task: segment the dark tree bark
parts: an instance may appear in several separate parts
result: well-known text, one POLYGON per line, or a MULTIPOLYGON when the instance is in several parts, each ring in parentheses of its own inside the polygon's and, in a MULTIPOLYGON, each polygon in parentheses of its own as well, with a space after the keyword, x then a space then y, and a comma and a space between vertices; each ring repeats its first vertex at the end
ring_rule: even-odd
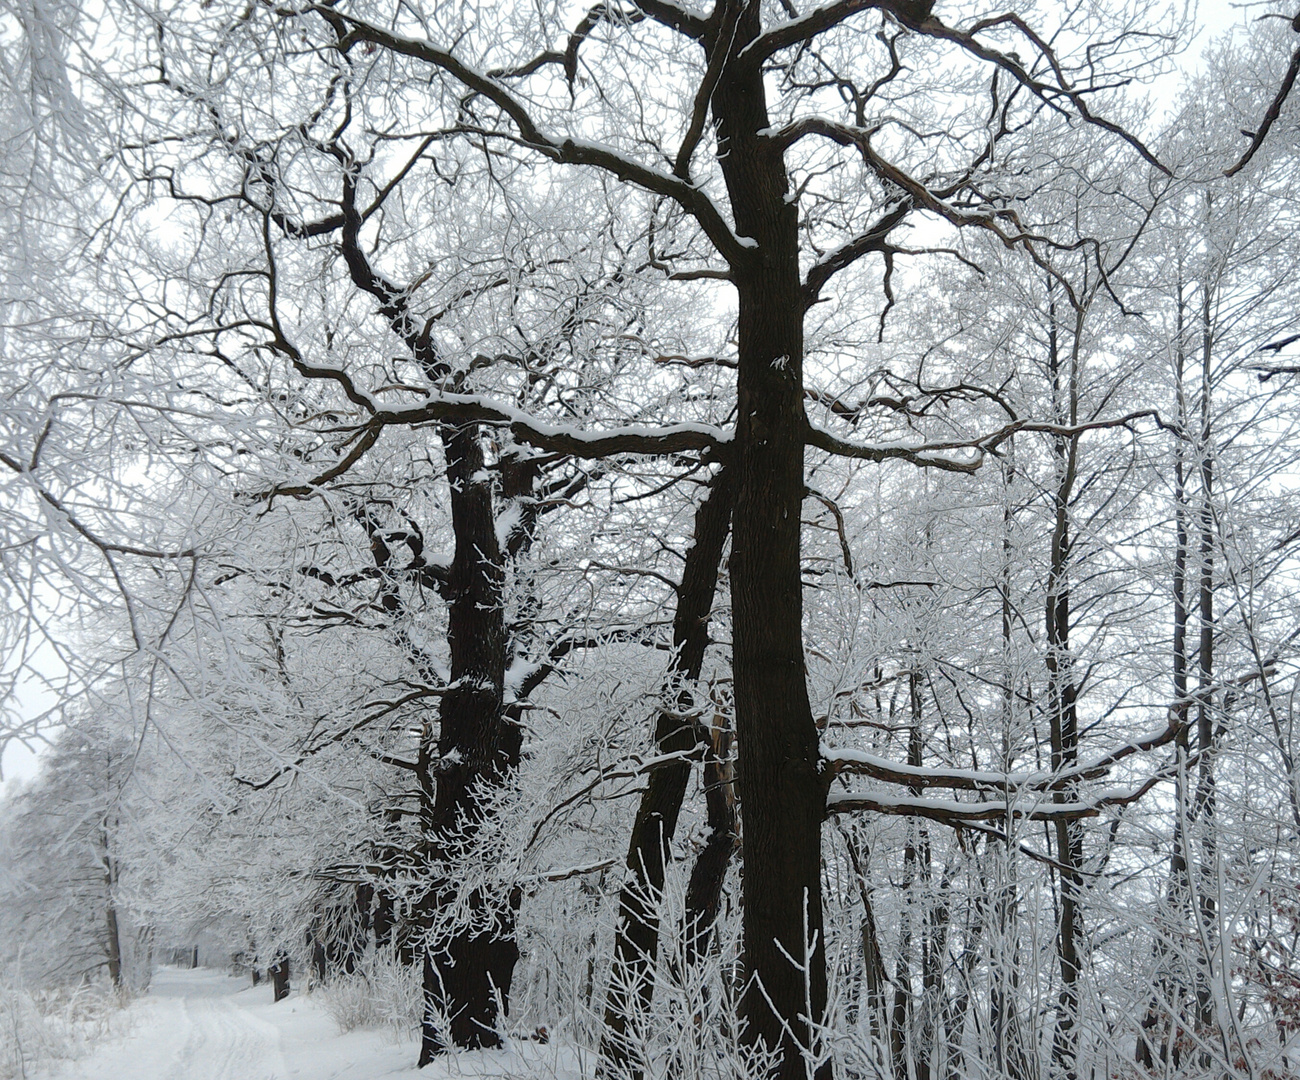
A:
POLYGON ((268 970, 273 986, 273 1001, 278 1002, 288 997, 291 989, 290 980, 290 961, 288 956, 280 952, 268 970))
MULTIPOLYGON (((1173 606, 1172 648, 1173 715, 1171 719, 1176 729, 1175 748, 1179 761, 1185 765, 1190 751, 1187 635, 1189 610, 1187 580, 1189 545, 1186 444, 1182 438, 1174 441, 1174 500, 1175 544, 1172 580, 1173 606)), ((1169 949, 1169 935, 1156 933, 1153 944, 1155 971, 1153 994, 1146 1009, 1136 1043, 1136 1061, 1149 1071, 1171 1063, 1178 1068, 1178 1038, 1162 1002, 1177 1003, 1185 991, 1175 967, 1179 962, 1169 949)), ((1175 812, 1165 908, 1174 916, 1186 915, 1190 892, 1188 873, 1188 839, 1185 832, 1187 793, 1185 766, 1180 768, 1175 777, 1175 812)), ((1176 308, 1175 377, 1178 423, 1185 427, 1187 414, 1183 375, 1186 361, 1183 283, 1179 281, 1176 308)))
MULTIPOLYGON (((909 900, 900 917, 900 932, 890 1027, 890 1052, 895 1078, 915 1076, 919 1080, 929 1080, 929 1047, 912 1037, 912 1018, 915 1012, 911 972, 914 922, 909 900)), ((923 822, 915 820, 908 822, 908 838, 904 851, 903 896, 910 896, 915 881, 929 877, 931 851, 927 829, 923 822)), ((918 769, 923 763, 922 713, 919 674, 914 668, 908 676, 910 716, 908 764, 918 769)), ((909 786, 909 793, 916 796, 923 790, 917 786, 909 786)))
MULTIPOLYGON (((442 433, 456 546, 447 587, 451 682, 441 698, 437 751, 427 740, 421 748, 419 770, 430 859, 436 864, 453 856, 455 846, 468 840, 480 824, 482 792, 498 785, 518 763, 520 742, 503 713, 506 636, 504 621, 504 563, 496 531, 491 482, 487 478, 479 425, 443 426, 442 433)), ((442 1014, 454 1045, 471 1048, 499 1046, 498 1010, 508 997, 518 950, 514 935, 514 907, 477 894, 469 897, 470 923, 425 951, 424 978, 427 1003, 419 1064, 425 1065, 446 1048, 436 1018, 442 1014)), ((458 888, 455 881, 437 880, 424 899, 422 917, 426 930, 434 931, 438 909, 451 902, 458 888)))
POLYGON ((698 854, 688 883, 683 921, 684 959, 688 968, 694 967, 708 951, 712 929, 718 915, 728 867, 739 843, 734 782, 734 769, 731 763, 732 732, 723 715, 717 715, 704 748, 704 780, 708 834, 705 844, 698 854))
POLYGON ((106 908, 107 964, 111 983, 115 989, 121 989, 123 985, 119 925, 116 907, 111 898, 106 908))
POLYGON ((695 516, 693 544, 686 556, 673 624, 674 650, 668 673, 669 697, 675 707, 658 711, 653 738, 658 755, 680 755, 651 771, 635 819, 626 862, 629 877, 621 892, 601 1051, 602 1069, 606 1075, 639 1078, 643 1069, 637 1053, 636 1020, 647 1012, 653 992, 652 970, 657 956, 660 922, 658 909, 672 840, 692 767, 688 755, 698 744, 702 724, 683 717, 694 707, 688 684, 698 680, 708 642, 708 628, 723 548, 728 534, 734 498, 734 469, 725 466, 714 478, 695 516))
MULTIPOLYGON (((522 734, 503 708, 507 642, 504 606, 506 555, 497 536, 492 479, 487 471, 480 424, 444 422, 437 427, 443 446, 455 547, 450 573, 435 583, 448 605, 449 684, 441 697, 437 740, 426 727, 415 766, 424 841, 421 856, 436 868, 454 856, 457 846, 469 842, 481 823, 483 793, 500 785, 519 764, 522 734)), ((453 1045, 468 1048, 499 1046, 498 1015, 508 998, 518 951, 514 935, 517 895, 503 903, 477 893, 467 898, 468 920, 444 937, 437 928, 439 912, 457 899, 458 885, 437 868, 432 882, 418 906, 417 919, 426 937, 422 967, 426 1003, 419 1061, 421 1067, 446 1049, 439 1023, 444 1019, 453 1045)), ((431 381, 437 383, 452 377, 450 366, 438 353, 432 337, 432 321, 418 320, 409 309, 409 293, 372 269, 359 237, 363 219, 357 205, 357 173, 344 171, 340 241, 353 283, 376 299, 383 316, 431 381)), ((370 530, 377 566, 387 566, 390 557, 382 532, 370 530)), ((398 611, 400 599, 391 585, 382 600, 385 610, 398 611)), ((417 574, 429 568, 418 550, 407 570, 417 574)))
POLYGON ((320 984, 324 983, 328 977, 329 967, 326 945, 321 930, 319 919, 314 926, 307 931, 307 943, 310 949, 311 963, 311 969, 315 983, 320 984))
POLYGON ((778 1051, 781 1080, 806 1080, 805 1059, 826 1004, 820 857, 826 786, 820 766, 818 736, 807 693, 803 650, 800 527, 804 488, 803 334, 804 300, 799 273, 798 216, 781 148, 764 135, 770 128, 762 63, 739 55, 761 33, 760 6, 734 0, 723 6, 712 47, 731 51, 712 96, 718 153, 738 233, 756 243, 753 256, 733 265, 732 276, 738 297, 737 416, 735 451, 739 476, 730 567, 738 763, 737 784, 742 809, 744 994, 741 1003, 744 1043, 778 1051))
MULTIPOLYGON (((1052 770, 1057 771, 1075 766, 1078 760, 1077 689, 1070 644, 1071 620, 1072 505, 1077 477, 1080 435, 1056 436, 1053 441, 1056 489, 1053 493, 1054 522, 1051 541, 1045 613, 1047 698, 1052 770)), ((1083 879, 1079 871, 1083 857, 1083 832, 1079 821, 1058 819, 1054 824, 1056 859, 1060 865, 1057 922, 1057 948, 1060 982, 1052 1053, 1053 1073, 1065 1080, 1075 1080, 1077 1068, 1080 956, 1079 940, 1081 935, 1079 903, 1083 879)), ((1057 421, 1073 426, 1079 423, 1079 357, 1085 309, 1075 305, 1069 357, 1063 364, 1057 322, 1055 299, 1049 301, 1048 362, 1057 421)), ((1072 786, 1053 793, 1053 802, 1069 802, 1077 793, 1072 786)), ((1049 299, 1054 294, 1053 282, 1048 284, 1049 299)))
POLYGON ((116 882, 116 867, 111 853, 108 824, 106 819, 101 825, 102 863, 104 874, 105 902, 105 925, 106 939, 105 946, 108 971, 113 988, 120 990, 123 986, 122 955, 118 914, 115 902, 116 882))
MULTIPOLYGON (((1198 683, 1196 695, 1197 742, 1197 783, 1192 819, 1201 825, 1201 849, 1198 871, 1198 898, 1199 938, 1208 944, 1208 955, 1204 949, 1198 958, 1196 991, 1197 1019, 1203 1037, 1214 1031, 1222 1041, 1225 1059, 1232 1060, 1226 1033, 1215 1023, 1213 954, 1217 949, 1218 927, 1216 865, 1218 858, 1214 819, 1216 812, 1217 788, 1214 764, 1215 729, 1214 716, 1215 568, 1216 524, 1213 502, 1214 470, 1212 411, 1215 291, 1206 281, 1202 285, 1201 329, 1200 427, 1199 438, 1201 497, 1198 516, 1200 567, 1198 598, 1198 683)), ((1201 1068, 1210 1068, 1210 1055, 1204 1050, 1200 1056, 1201 1068)), ((1206 212, 1211 212, 1210 195, 1206 194, 1206 212)))
POLYGON ((873 1037, 882 1044, 889 1044, 890 1017, 886 1010, 885 990, 888 982, 877 927, 869 875, 870 850, 864 845, 860 852, 853 834, 841 831, 863 906, 863 919, 860 932, 861 936, 862 958, 869 1021, 873 1037))

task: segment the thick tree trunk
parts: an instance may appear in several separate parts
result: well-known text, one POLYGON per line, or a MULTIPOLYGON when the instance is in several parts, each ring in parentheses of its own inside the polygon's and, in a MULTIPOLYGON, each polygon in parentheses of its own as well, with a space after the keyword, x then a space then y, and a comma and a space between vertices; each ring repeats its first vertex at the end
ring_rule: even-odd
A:
POLYGON ((800 547, 805 422, 802 377, 804 304, 798 258, 798 213, 780 148, 771 141, 761 64, 737 57, 761 32, 760 5, 733 1, 721 24, 733 58, 721 73, 712 100, 718 151, 738 234, 756 244, 751 257, 732 269, 738 300, 737 417, 735 451, 739 477, 730 568, 738 762, 737 783, 742 813, 744 993, 741 1004, 744 1042, 778 1052, 781 1080, 804 1080, 827 998, 821 893, 821 829, 825 808, 825 783, 819 761, 819 739, 808 698, 803 652, 800 547))
POLYGON ((639 1060, 637 1023, 649 1007, 653 992, 653 969, 658 951, 659 905, 671 843, 692 766, 686 755, 698 745, 702 724, 682 718, 693 706, 687 684, 698 680, 708 639, 708 628, 723 548, 728 532, 734 497, 734 470, 726 467, 715 476, 705 499, 695 512, 694 543, 686 556, 674 619, 674 651, 668 678, 676 708, 658 712, 654 735, 658 755, 679 754, 679 759, 652 770, 635 819, 626 862, 629 877, 621 892, 601 1051, 602 1071, 607 1075, 639 1078, 644 1064, 639 1060))
MULTIPOLYGON (((447 601, 451 680, 441 699, 437 742, 426 727, 415 766, 424 841, 420 855, 435 867, 448 861, 476 832, 481 820, 480 792, 497 786, 519 762, 522 734, 503 708, 506 641, 504 606, 505 557, 496 530, 492 481, 487 477, 479 424, 440 425, 456 545, 450 575, 437 585, 447 601)), ((439 1022, 445 1020, 452 1043, 472 1049, 498 1045, 497 1017, 507 1000, 518 952, 514 934, 518 896, 512 893, 504 902, 477 893, 467 898, 468 919, 445 935, 438 926, 439 912, 457 897, 458 885, 435 868, 435 878, 418 907, 417 920, 427 939, 423 944, 425 1011, 419 1062, 422 1067, 445 1048, 439 1022)), ((432 322, 416 318, 408 307, 410 294, 373 269, 360 239, 363 217, 357 206, 356 174, 345 171, 341 195, 343 218, 339 241, 354 284, 378 300, 380 312, 431 381, 439 383, 452 375, 432 339, 432 322)), ((377 567, 389 563, 386 539, 381 530, 370 528, 377 567)), ((391 584, 380 599, 385 611, 398 612, 402 601, 391 584)))
MULTIPOLYGON (((478 425, 447 426, 442 429, 456 547, 447 591, 451 681, 441 700, 436 760, 427 740, 421 749, 419 771, 430 860, 436 865, 456 856, 456 847, 474 834, 479 824, 481 788, 497 786, 518 763, 520 741, 503 714, 506 641, 503 598, 504 564, 496 532, 491 485, 484 477, 485 460, 478 425)), ((499 1046, 498 1013, 507 1000, 518 952, 514 936, 514 906, 477 893, 469 897, 470 920, 442 938, 437 929, 438 912, 458 894, 457 882, 437 879, 422 904, 421 923, 432 936, 423 963, 426 1005, 419 1065, 425 1065, 445 1049, 441 1021, 456 1046, 471 1048, 499 1046)))

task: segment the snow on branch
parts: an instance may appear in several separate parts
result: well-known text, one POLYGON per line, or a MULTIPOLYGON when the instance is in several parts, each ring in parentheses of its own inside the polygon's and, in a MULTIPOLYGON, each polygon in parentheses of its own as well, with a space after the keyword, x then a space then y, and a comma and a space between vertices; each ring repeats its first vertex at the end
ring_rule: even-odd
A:
POLYGON ((880 781, 909 788, 907 797, 878 793, 834 792, 827 795, 827 815, 862 810, 893 815, 923 817, 959 828, 968 823, 1017 818, 1039 821, 1057 821, 1099 816, 1103 809, 1133 804, 1178 767, 1177 762, 1164 765, 1135 788, 1105 790, 1089 798, 1078 798, 1076 784, 1106 777, 1115 765, 1136 754, 1157 749, 1173 741, 1180 732, 1172 709, 1167 727, 1133 739, 1091 761, 1055 771, 1038 770, 1002 773, 992 771, 935 768, 902 764, 860 750, 823 748, 822 757, 828 782, 843 774, 865 775, 880 781), (922 797, 918 793, 927 787, 980 792, 982 798, 970 802, 922 797), (1067 800, 1060 795, 1069 790, 1073 796, 1067 800))
POLYGON ((908 25, 914 25, 929 16, 933 0, 838 0, 838 2, 816 8, 773 29, 754 40, 739 56, 743 62, 760 63, 782 49, 801 44, 828 30, 832 29, 854 15, 871 10, 884 10, 908 25))
MULTIPOLYGON (((668 171, 638 162, 609 145, 570 137, 556 137, 541 130, 522 100, 498 79, 471 67, 448 50, 429 42, 402 35, 338 10, 330 4, 316 3, 304 9, 318 13, 336 31, 338 51, 345 54, 357 43, 366 43, 418 60, 443 71, 502 110, 517 129, 519 141, 558 164, 593 166, 673 201, 696 220, 724 259, 734 264, 746 259, 754 242, 737 236, 710 197, 701 188, 668 171)), ((660 4, 666 15, 674 5, 660 4)), ((685 27, 686 15, 680 16, 685 27)))
POLYGON ((961 827, 968 822, 983 822, 1017 818, 1035 821, 1074 820, 1099 816, 1103 809, 1130 805, 1140 799, 1158 783, 1167 778, 1168 769, 1156 773, 1136 788, 1106 790, 1094 799, 1063 802, 1051 801, 1041 793, 1035 793, 1036 798, 985 799, 972 802, 846 792, 830 793, 827 798, 827 815, 863 810, 899 816, 922 817, 955 827, 961 827))
POLYGON ((693 451, 716 451, 731 442, 732 433, 714 425, 690 423, 660 426, 628 425, 605 431, 590 431, 573 425, 550 423, 483 395, 445 393, 432 400, 407 409, 382 411, 375 416, 376 423, 409 425, 437 421, 507 425, 515 441, 543 451, 590 459, 622 454, 664 455, 693 451))
POLYGON ((1053 792, 1064 790, 1081 781, 1098 779, 1108 774, 1113 766, 1131 756, 1167 745, 1178 733, 1177 725, 1171 723, 1163 729, 1141 736, 1114 749, 1092 761, 1056 771, 1039 770, 1005 773, 981 770, 948 769, 906 765, 862 751, 847 749, 822 749, 823 760, 830 775, 855 774, 910 787, 981 791, 1053 792))
POLYGON ((1064 425, 1026 419, 1017 419, 986 435, 970 439, 908 446, 900 444, 861 445, 848 442, 811 424, 807 426, 805 440, 807 444, 840 456, 879 462, 894 459, 905 460, 921 467, 931 467, 946 471, 973 474, 981 467, 986 454, 992 452, 1018 432, 1041 433, 1063 438, 1070 438, 1087 432, 1131 427, 1138 420, 1151 418, 1160 429, 1177 433, 1178 429, 1161 418, 1158 410, 1146 409, 1111 418, 1093 420, 1071 425, 1064 425), (970 456, 962 458, 948 456, 966 451, 970 456))
MULTIPOLYGON (((1254 133, 1243 130, 1242 134, 1250 138, 1250 144, 1238 161, 1224 172, 1225 177, 1232 177, 1242 170, 1253 158, 1262 145, 1287 100, 1300 73, 1300 48, 1296 48, 1293 53, 1286 72, 1274 97, 1267 108, 1259 126, 1254 133)), ((1291 27, 1295 32, 1300 33, 1300 10, 1291 21, 1291 27)))

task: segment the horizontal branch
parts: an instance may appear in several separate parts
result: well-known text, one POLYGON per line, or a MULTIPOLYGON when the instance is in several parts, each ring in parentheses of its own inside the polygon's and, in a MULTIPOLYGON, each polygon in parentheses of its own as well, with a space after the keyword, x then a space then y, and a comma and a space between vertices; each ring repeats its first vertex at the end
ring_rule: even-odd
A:
POLYGON ((972 475, 981 467, 984 456, 983 450, 972 445, 975 453, 970 460, 958 460, 944 455, 959 446, 924 444, 912 447, 897 445, 859 445, 848 442, 808 423, 805 434, 805 443, 839 456, 872 461, 903 460, 918 466, 972 475))
POLYGON ((408 409, 384 411, 376 415, 375 421, 384 424, 414 424, 430 422, 482 423, 508 426, 515 441, 543 451, 590 459, 626 454, 666 455, 692 451, 718 451, 731 442, 732 433, 711 425, 689 423, 661 426, 629 425, 609 431, 590 431, 566 425, 549 424, 522 411, 480 395, 444 394, 428 402, 408 409))
POLYGON ((884 10, 909 23, 914 23, 928 15, 933 0, 840 0, 834 3, 816 8, 773 29, 755 39, 740 55, 742 62, 761 63, 780 50, 804 43, 842 23, 854 15, 871 10, 884 10))
POLYGON ((1003 772, 936 768, 902 764, 862 751, 847 749, 823 749, 822 755, 827 771, 832 777, 843 774, 865 775, 884 782, 915 788, 941 788, 955 790, 1016 792, 1061 792, 1075 783, 1102 778, 1118 763, 1140 752, 1147 752, 1165 746, 1176 738, 1179 730, 1171 711, 1171 723, 1159 731, 1150 733, 1124 744, 1089 762, 1054 771, 1003 772))
POLYGON ((982 800, 971 802, 837 792, 827 795, 826 815, 858 811, 870 811, 890 815, 925 818, 958 828, 969 822, 988 822, 1015 818, 1034 821, 1058 821, 1097 817, 1103 809, 1126 806, 1136 802, 1166 777, 1162 770, 1134 789, 1104 794, 1093 800, 1018 803, 1014 800, 982 800))
POLYGON ((892 445, 858 445, 841 439, 824 430, 807 424, 805 443, 839 456, 871 461, 904 460, 921 467, 937 468, 944 471, 973 474, 980 468, 986 454, 993 451, 1017 433, 1024 432, 1046 434, 1062 438, 1072 438, 1088 432, 1129 427, 1138 420, 1151 418, 1159 429, 1178 433, 1178 429, 1161 418, 1158 410, 1146 409, 1111 418, 1066 425, 1030 420, 1016 420, 988 434, 970 439, 908 446, 892 445), (946 456, 963 450, 971 452, 974 456, 964 460, 946 456))

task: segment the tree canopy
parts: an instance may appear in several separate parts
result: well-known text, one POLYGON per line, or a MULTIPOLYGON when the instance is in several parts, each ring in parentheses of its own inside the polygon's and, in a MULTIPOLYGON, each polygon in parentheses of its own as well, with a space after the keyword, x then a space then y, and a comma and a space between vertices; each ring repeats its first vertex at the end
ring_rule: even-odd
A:
POLYGON ((1193 24, 1168 4, 1110 0, 998 10, 925 0, 552 4, 209 1, 202 4, 35 5, 6 10, 0 448, 8 715, 0 740, 48 741, 41 773, 3 806, 4 924, 28 977, 146 981, 153 947, 210 935, 255 969, 291 961, 319 981, 372 979, 386 962, 419 980, 420 1061, 550 1030, 594 1051, 602 1078, 708 1074, 907 1077, 1287 1076, 1300 1023, 1300 791, 1292 717, 1297 679, 1297 154, 1295 13, 1273 12, 1208 51, 1172 101, 1143 92, 1170 85, 1193 24), (57 704, 40 717, 16 706, 40 682, 57 704))

